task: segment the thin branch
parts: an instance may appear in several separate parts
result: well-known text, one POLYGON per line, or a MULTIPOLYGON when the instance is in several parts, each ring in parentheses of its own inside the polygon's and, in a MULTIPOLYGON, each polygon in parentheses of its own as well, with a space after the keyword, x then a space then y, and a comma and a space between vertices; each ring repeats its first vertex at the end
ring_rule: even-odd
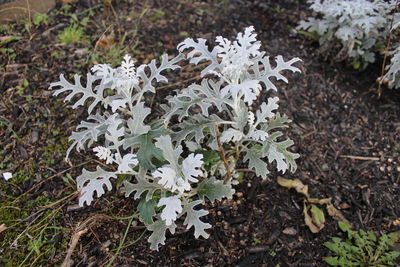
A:
POLYGON ((341 155, 340 157, 344 158, 348 158, 356 160, 360 160, 373 161, 378 161, 381 159, 377 157, 367 157, 361 156, 345 155, 341 155))
POLYGON ((90 217, 76 227, 76 230, 75 230, 70 242, 70 245, 67 251, 67 254, 61 266, 64 267, 69 267, 71 264, 71 258, 74 251, 79 241, 80 237, 88 232, 88 231, 96 222, 104 220, 110 220, 113 218, 112 217, 105 215, 101 214, 97 214, 97 215, 90 217))
POLYGON ((224 164, 224 166, 226 170, 226 176, 223 183, 226 184, 232 179, 232 176, 231 171, 229 167, 229 164, 225 156, 225 151, 220 141, 220 136, 221 134, 219 130, 219 126, 217 123, 215 126, 216 133, 216 137, 218 148, 219 146, 220 157, 224 164))

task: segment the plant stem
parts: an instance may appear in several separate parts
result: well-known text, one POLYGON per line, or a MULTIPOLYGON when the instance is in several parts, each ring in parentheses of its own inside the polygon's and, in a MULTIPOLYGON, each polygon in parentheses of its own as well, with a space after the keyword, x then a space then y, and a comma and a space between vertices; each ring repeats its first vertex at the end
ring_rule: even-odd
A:
POLYGON ((231 180, 232 176, 229 166, 229 164, 225 156, 225 151, 220 141, 220 136, 221 134, 219 130, 219 126, 217 123, 215 126, 216 133, 216 137, 218 148, 219 146, 220 157, 224 164, 224 166, 226 170, 226 176, 223 182, 225 184, 226 184, 231 180))
POLYGON ((121 240, 116 252, 109 262, 108 261, 107 267, 111 266, 115 260, 120 251, 123 247, 128 233, 133 220, 136 217, 132 216, 129 220, 128 225, 125 231, 124 235, 121 240))
MULTIPOLYGON (((393 10, 392 18, 390 24, 389 31, 389 35, 387 39, 386 47, 385 49, 383 62, 381 68, 381 76, 379 77, 383 77, 384 76, 386 61, 387 61, 388 51, 390 46, 392 34, 392 28, 397 7, 398 3, 398 0, 396 0, 395 7, 394 12, 393 10)), ((382 93, 382 89, 381 84, 382 86, 383 79, 381 79, 378 83, 378 98, 380 98, 382 93)))

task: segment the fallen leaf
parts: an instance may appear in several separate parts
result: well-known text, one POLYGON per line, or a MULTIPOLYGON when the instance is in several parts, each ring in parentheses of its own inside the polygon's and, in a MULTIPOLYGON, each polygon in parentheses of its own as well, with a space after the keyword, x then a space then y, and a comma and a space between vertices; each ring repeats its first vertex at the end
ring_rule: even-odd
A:
POLYGON ((324 227, 325 219, 324 212, 315 205, 311 205, 311 213, 312 219, 315 224, 319 229, 323 229, 324 227))
POLYGON ((331 217, 337 218, 340 221, 342 221, 350 225, 352 224, 344 217, 342 213, 338 210, 331 204, 330 204, 326 206, 328 213, 331 217))
POLYGON ((330 204, 331 202, 331 198, 318 199, 316 198, 310 198, 306 200, 310 203, 317 204, 322 204, 320 205, 326 204, 330 204))
POLYGON ((1 224, 0 227, 0 233, 1 233, 9 228, 4 224, 1 224))
POLYGON ((108 35, 105 35, 99 39, 96 43, 96 46, 99 46, 105 48, 109 48, 114 46, 118 43, 112 36, 108 35))
POLYGON ((345 202, 339 205, 340 210, 341 209, 346 209, 350 208, 350 205, 347 203, 345 202))
POLYGON ((303 184, 299 179, 292 180, 290 179, 286 179, 282 177, 278 176, 277 183, 280 185, 287 188, 293 188, 299 193, 303 194, 307 199, 309 198, 308 191, 308 186, 303 184))
POLYGON ((308 211, 309 207, 305 204, 304 205, 303 211, 304 215, 305 223, 309 228, 312 233, 317 233, 321 231, 324 226, 321 227, 321 228, 314 223, 313 218, 309 215, 308 211))

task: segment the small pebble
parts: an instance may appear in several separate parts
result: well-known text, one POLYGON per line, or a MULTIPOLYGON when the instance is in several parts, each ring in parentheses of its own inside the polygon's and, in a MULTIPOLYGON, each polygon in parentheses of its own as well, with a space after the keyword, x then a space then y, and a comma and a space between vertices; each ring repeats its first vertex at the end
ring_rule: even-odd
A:
POLYGON ((290 227, 285 229, 281 232, 287 235, 293 235, 293 236, 297 234, 296 228, 295 230, 293 227, 290 227))

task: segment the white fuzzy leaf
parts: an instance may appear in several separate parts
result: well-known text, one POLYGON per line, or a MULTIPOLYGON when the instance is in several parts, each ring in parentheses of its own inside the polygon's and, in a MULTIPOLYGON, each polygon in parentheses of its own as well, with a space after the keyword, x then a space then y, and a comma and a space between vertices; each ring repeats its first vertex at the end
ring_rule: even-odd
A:
POLYGON ((173 69, 181 68, 176 64, 183 59, 183 55, 181 54, 169 61, 167 53, 161 56, 161 63, 158 68, 156 64, 156 60, 152 60, 149 65, 143 65, 137 69, 137 74, 143 82, 143 90, 148 91, 155 93, 155 87, 151 83, 155 80, 158 82, 168 82, 168 80, 165 76, 161 75, 162 71, 170 69, 175 70, 173 69), (146 69, 149 69, 149 74, 146 73, 146 69))
POLYGON ((191 63, 198 64, 201 60, 211 61, 211 64, 202 70, 201 75, 202 77, 216 69, 220 69, 220 65, 217 59, 217 53, 219 49, 215 48, 210 52, 205 39, 199 38, 195 42, 192 38, 188 38, 181 42, 177 47, 180 52, 182 52, 187 49, 194 49, 186 55, 188 59, 189 57, 191 63))
POLYGON ((268 133, 262 130, 256 130, 249 132, 250 133, 246 136, 249 138, 257 141, 264 141, 269 137, 268 133))
POLYGON ((264 179, 266 179, 269 172, 267 167, 267 163, 265 162, 261 159, 262 157, 260 152, 256 150, 252 149, 248 149, 250 150, 247 150, 245 155, 243 159, 244 162, 249 161, 248 166, 249 168, 254 170, 256 171, 256 175, 261 177, 264 179))
POLYGON ((164 197, 160 199, 156 207, 160 207, 165 206, 162 211, 161 214, 161 219, 164 220, 166 225, 169 226, 176 220, 178 215, 182 212, 182 205, 181 200, 180 200, 178 195, 173 196, 169 197, 164 197))
POLYGON ((78 125, 76 129, 81 131, 74 131, 69 138, 69 141, 73 140, 74 141, 70 146, 67 151, 66 155, 66 159, 68 158, 71 151, 75 146, 78 152, 83 148, 84 150, 86 143, 88 147, 93 144, 93 142, 97 141, 98 137, 106 133, 110 118, 112 120, 116 116, 111 116, 107 118, 107 115, 102 116, 102 115, 97 114, 95 115, 91 115, 88 117, 88 121, 83 121, 78 125), (93 122, 89 121, 91 120, 95 121, 93 122))
POLYGON ((158 184, 162 185, 163 187, 172 191, 174 191, 177 189, 176 184, 176 177, 177 175, 173 168, 167 167, 161 167, 152 173, 152 175, 154 178, 158 178, 158 184))
POLYGON ((209 234, 204 230, 211 228, 211 226, 209 223, 205 223, 200 220, 200 217, 207 215, 209 212, 205 210, 201 209, 199 210, 195 210, 194 207, 202 203, 202 201, 201 200, 197 200, 189 203, 185 203, 183 211, 183 213, 186 213, 186 217, 184 221, 184 225, 187 225, 187 229, 190 229, 193 225, 195 233, 194 234, 195 238, 200 238, 198 237, 203 236, 205 238, 209 238, 209 234))
POLYGON ((98 147, 93 148, 93 150, 96 154, 97 157, 102 160, 106 160, 106 164, 110 164, 113 163, 114 159, 114 157, 110 149, 100 146, 96 146, 98 147))
POLYGON ((233 141, 234 142, 240 141, 244 136, 244 134, 240 131, 232 128, 228 128, 230 129, 224 131, 221 135, 220 140, 224 143, 233 141))
POLYGON ((229 92, 233 95, 238 95, 239 93, 243 94, 244 98, 244 101, 248 103, 248 105, 251 105, 255 99, 256 99, 259 94, 261 90, 261 85, 260 85, 258 80, 246 80, 238 84, 230 84, 224 87, 221 91, 221 96, 226 96, 229 92))
POLYGON ((172 116, 178 115, 178 121, 182 121, 183 118, 189 116, 189 110, 196 106, 200 107, 204 116, 208 116, 208 109, 212 106, 205 98, 200 96, 192 89, 196 88, 194 86, 184 89, 177 95, 173 97, 169 98, 168 103, 169 101, 170 108, 166 116, 165 123, 168 123, 172 116))
POLYGON ((132 165, 135 166, 139 163, 138 162, 136 155, 134 154, 129 153, 129 154, 124 155, 119 164, 118 168, 118 172, 121 173, 129 173, 133 171, 132 169, 132 165))
POLYGON ((190 154, 183 160, 182 165, 182 171, 186 179, 192 182, 198 182, 198 179, 195 178, 203 175, 203 173, 200 168, 203 164, 203 155, 201 154, 196 154, 198 155, 192 154, 190 154))
POLYGON ((108 124, 106 135, 105 133, 106 140, 112 143, 114 145, 111 145, 107 146, 111 149, 116 149, 116 150, 122 145, 124 141, 120 139, 120 138, 124 136, 125 131, 125 127, 121 124, 124 122, 120 118, 116 118, 113 120, 109 121, 109 126, 108 124))
POLYGON ((151 113, 151 109, 146 107, 144 107, 144 103, 140 102, 134 106, 132 110, 133 114, 133 119, 131 118, 127 121, 127 125, 132 135, 140 135, 148 133, 151 128, 150 126, 144 124, 144 121, 149 114, 151 113))
POLYGON ((112 112, 116 112, 119 108, 125 108, 126 104, 127 104, 127 100, 125 99, 116 99, 111 102, 111 106, 112 112))
POLYGON ((80 100, 76 101, 72 108, 76 108, 82 105, 84 105, 85 101, 91 98, 94 99, 88 109, 88 113, 90 114, 98 103, 103 102, 105 106, 107 103, 103 95, 104 89, 105 89, 104 84, 97 85, 94 89, 93 84, 99 78, 89 73, 87 75, 87 83, 85 87, 81 84, 81 77, 78 75, 74 75, 75 84, 69 83, 61 73, 60 77, 60 81, 58 82, 51 83, 50 88, 51 89, 54 87, 61 87, 61 89, 57 89, 54 93, 55 96, 67 91, 71 91, 64 101, 69 101, 76 95, 81 95, 80 100))
POLYGON ((155 144, 155 146, 161 150, 165 159, 170 163, 172 168, 177 172, 180 168, 179 167, 178 160, 183 151, 181 146, 179 144, 175 149, 173 146, 172 141, 170 136, 160 136, 160 137, 155 140, 157 140, 155 144))
POLYGON ((269 149, 268 158, 269 163, 271 163, 275 160, 277 164, 277 169, 278 171, 282 171, 284 174, 288 167, 285 161, 285 157, 284 156, 281 152, 277 151, 277 149, 275 145, 271 145, 269 149))
POLYGON ((265 123, 269 121, 268 119, 270 119, 274 117, 275 115, 274 110, 278 109, 279 105, 276 103, 280 100, 279 99, 278 97, 274 97, 272 98, 268 98, 268 104, 267 104, 264 102, 261 104, 260 109, 256 111, 256 115, 257 119, 254 125, 256 127, 261 123, 265 123))
POLYGON ((79 206, 83 206, 85 202, 90 205, 93 200, 93 195, 96 191, 97 197, 99 197, 105 193, 104 187, 105 185, 108 190, 112 190, 112 185, 109 178, 117 178, 116 173, 114 172, 108 172, 97 166, 96 171, 92 172, 88 171, 84 168, 81 175, 77 177, 77 186, 81 191, 81 195, 79 199, 79 206))
POLYGON ((264 70, 260 70, 260 66, 256 64, 252 68, 255 74, 250 76, 255 80, 259 80, 265 84, 267 90, 274 89, 272 90, 277 90, 276 86, 269 80, 274 76, 277 80, 281 80, 288 83, 288 79, 279 72, 286 70, 289 70, 293 72, 301 72, 297 67, 292 66, 295 62, 302 61, 298 58, 294 58, 286 62, 284 61, 282 56, 278 55, 275 59, 277 65, 273 69, 269 61, 269 57, 263 57, 258 61, 264 65, 264 70))
POLYGON ((173 133, 172 136, 173 140, 180 144, 183 140, 188 141, 195 140, 196 143, 200 144, 203 140, 205 136, 205 133, 211 133, 212 137, 216 135, 215 130, 215 125, 223 120, 213 113, 210 118, 206 118, 200 114, 196 114, 191 116, 190 120, 184 120, 183 122, 176 125, 179 129, 179 130, 173 133))
POLYGON ((158 250, 158 245, 164 245, 166 237, 165 237, 167 228, 173 235, 175 232, 176 227, 175 223, 170 224, 172 225, 167 226, 163 220, 157 220, 146 228, 150 231, 152 231, 152 233, 148 239, 148 241, 150 244, 150 249, 159 251, 158 250))

